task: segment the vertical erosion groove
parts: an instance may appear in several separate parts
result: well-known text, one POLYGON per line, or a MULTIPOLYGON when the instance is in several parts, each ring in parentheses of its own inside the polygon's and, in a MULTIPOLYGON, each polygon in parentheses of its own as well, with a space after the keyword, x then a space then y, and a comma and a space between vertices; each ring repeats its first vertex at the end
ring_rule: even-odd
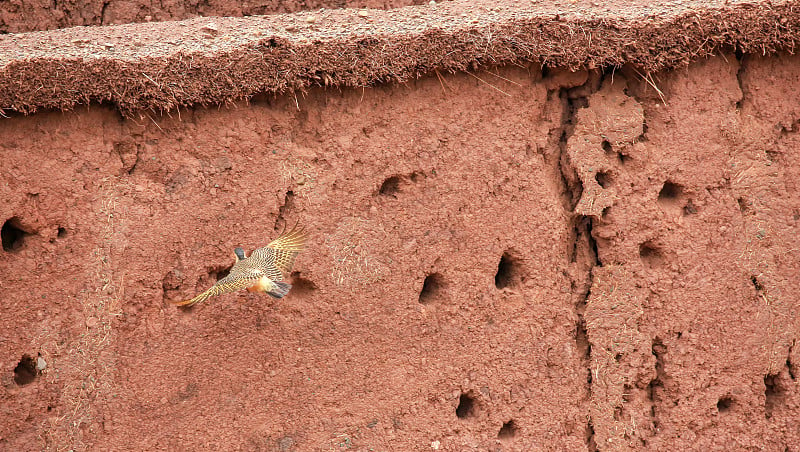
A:
POLYGON ((744 86, 744 72, 746 69, 746 60, 743 52, 739 47, 735 51, 735 56, 738 63, 738 67, 736 75, 737 83, 740 90, 741 95, 740 99, 735 103, 737 110, 741 110, 745 101, 746 92, 744 86))
POLYGON ((651 352, 655 359, 655 371, 656 375, 649 383, 647 389, 647 395, 650 406, 650 413, 652 429, 655 435, 658 433, 660 425, 658 418, 658 414, 657 410, 666 377, 664 366, 664 357, 667 352, 667 349, 660 337, 657 337, 652 340, 651 352))
MULTIPOLYGON (((593 267, 602 265, 598 257, 597 246, 592 235, 593 218, 573 213, 584 188, 569 159, 567 151, 568 142, 574 132, 576 121, 576 114, 579 109, 588 106, 588 96, 599 89, 603 74, 595 70, 584 85, 569 89, 562 88, 559 93, 563 108, 563 112, 558 145, 558 158, 557 165, 563 197, 562 204, 567 211, 572 214, 573 236, 569 262, 578 263, 581 255, 590 262, 586 263, 586 275, 573 280, 572 285, 576 293, 575 311, 577 319, 575 333, 576 346, 586 373, 587 397, 591 397, 592 374, 590 365, 591 349, 584 316, 591 291, 593 267)), ((597 451, 597 446, 594 437, 594 427, 591 416, 587 414, 585 441, 588 451, 597 451)))

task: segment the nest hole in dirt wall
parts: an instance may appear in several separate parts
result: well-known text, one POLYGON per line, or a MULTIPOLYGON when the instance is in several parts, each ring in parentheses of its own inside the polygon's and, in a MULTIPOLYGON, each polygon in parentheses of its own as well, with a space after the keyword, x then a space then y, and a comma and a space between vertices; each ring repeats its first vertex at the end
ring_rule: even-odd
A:
POLYGON ((306 296, 311 294, 317 290, 317 285, 311 280, 307 278, 302 276, 302 273, 298 271, 291 272, 291 275, 292 293, 299 296, 306 296))
POLYGON ((422 288, 419 294, 419 302, 423 304, 428 304, 443 296, 445 284, 441 274, 437 273, 432 273, 427 275, 424 280, 422 288))
POLYGON ((379 194, 383 196, 390 196, 395 197, 400 190, 400 176, 392 176, 384 180, 379 190, 379 194))
POLYGON ((524 280, 519 259, 515 257, 507 250, 502 256, 498 264, 497 271, 495 275, 495 285, 497 289, 511 288, 512 289, 518 286, 524 280))
POLYGON ((598 171, 595 175, 595 179, 600 186, 604 189, 609 188, 613 182, 613 176, 608 172, 602 171, 598 171))
POLYGON ((2 240, 2 247, 5 252, 15 252, 23 248, 25 237, 31 234, 24 230, 21 225, 20 221, 18 217, 12 217, 4 222, 0 231, 0 236, 2 240))
POLYGON ((498 433, 498 438, 502 440, 512 439, 517 434, 518 428, 516 422, 512 419, 504 423, 503 424, 498 433))
POLYGON ((658 204, 666 211, 677 210, 682 210, 686 202, 686 197, 685 190, 683 186, 668 180, 663 183, 662 189, 659 192, 657 200, 658 204))
POLYGON ((661 267, 665 264, 665 259, 661 249, 657 245, 650 241, 640 244, 639 255, 645 267, 652 269, 656 269, 661 267))
POLYGON ((24 354, 14 370, 14 375, 13 379, 15 384, 19 386, 24 386, 30 384, 36 379, 37 375, 36 362, 30 355, 24 354))
POLYGON ((731 411, 731 409, 735 407, 735 401, 729 396, 724 396, 718 400, 717 405, 718 412, 722 414, 731 411))
POLYGON ((683 189, 681 185, 669 181, 665 181, 659 193, 658 198, 661 201, 665 201, 679 198, 681 196, 683 189))
POLYGON ((462 393, 459 398, 459 402, 456 408, 456 414, 457 418, 462 419, 467 419, 475 416, 477 411, 477 402, 475 398, 472 394, 468 393, 462 393))
POLYGON ((214 281, 218 281, 226 277, 230 272, 233 266, 232 264, 228 266, 219 266, 213 267, 208 270, 209 277, 214 281))

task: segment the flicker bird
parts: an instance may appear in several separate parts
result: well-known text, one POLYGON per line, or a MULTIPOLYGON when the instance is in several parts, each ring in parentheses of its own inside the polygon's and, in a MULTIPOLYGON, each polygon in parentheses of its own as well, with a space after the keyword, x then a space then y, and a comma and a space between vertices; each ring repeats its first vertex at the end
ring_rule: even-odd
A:
POLYGON ((236 247, 234 251, 236 261, 227 276, 221 279, 211 288, 189 300, 173 303, 179 306, 190 306, 204 301, 213 296, 244 289, 250 292, 264 292, 275 298, 283 298, 292 287, 289 283, 283 282, 284 274, 289 272, 298 253, 304 249, 306 240, 308 236, 303 227, 296 226, 290 230, 285 231, 277 238, 264 247, 254 250, 248 258, 243 249, 236 247))

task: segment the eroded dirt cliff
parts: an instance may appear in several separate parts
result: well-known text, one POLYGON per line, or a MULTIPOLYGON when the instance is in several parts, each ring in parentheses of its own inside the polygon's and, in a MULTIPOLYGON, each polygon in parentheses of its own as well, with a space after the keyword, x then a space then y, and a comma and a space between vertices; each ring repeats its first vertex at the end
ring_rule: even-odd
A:
POLYGON ((7 119, 4 130, 4 254, 4 401, 8 421, 2 435, 7 446, 103 444, 122 449, 135 437, 144 448, 430 448, 586 448, 766 447, 775 451, 798 443, 797 334, 796 308, 798 201, 797 106, 777 101, 796 87, 797 57, 759 58, 725 55, 653 77, 661 93, 632 71, 542 74, 534 67, 425 79, 410 85, 351 91, 314 91, 304 98, 263 98, 245 108, 184 110, 179 116, 136 122, 105 109, 7 119), (230 266, 233 246, 258 247, 295 220, 315 231, 311 248, 298 259, 292 294, 283 302, 241 292, 185 312, 168 304, 205 288, 230 266), (11 379, 23 355, 44 359, 48 368, 24 385, 11 379))
MULTIPOLYGON (((313 88, 288 94, 260 93, 245 102, 158 112, 97 105, 4 118, 0 124, 0 219, 2 223, 0 347, 0 448, 12 450, 186 449, 193 450, 743 450, 797 451, 800 440, 800 360, 797 285, 800 263, 796 238, 800 230, 799 58, 789 54, 758 55, 731 51, 653 73, 631 64, 576 71, 532 63, 449 74, 437 70, 407 83, 355 88, 313 88), (296 262, 289 297, 279 301, 246 292, 230 294, 185 311, 169 304, 201 292, 229 270, 235 245, 252 251, 298 220, 312 231, 311 244, 296 262)), ((5 65, 3 87, 17 84, 5 65)), ((94 61, 76 62, 72 69, 91 70, 94 61)), ((131 100, 152 107, 146 96, 131 100)))

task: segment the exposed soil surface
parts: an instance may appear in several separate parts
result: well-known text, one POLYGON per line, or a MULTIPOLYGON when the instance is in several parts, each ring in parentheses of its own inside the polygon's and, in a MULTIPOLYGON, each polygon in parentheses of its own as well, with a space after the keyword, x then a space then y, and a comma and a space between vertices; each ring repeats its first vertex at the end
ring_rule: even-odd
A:
MULTIPOLYGON (((266 84, 246 65, 225 69, 232 91, 212 94, 217 82, 190 71, 183 76, 197 91, 176 91, 172 102, 161 97, 179 74, 154 79, 156 88, 121 96, 91 94, 134 79, 99 67, 148 67, 147 78, 183 58, 211 66, 250 44, 173 55, 166 24, 141 24, 83 30, 121 40, 129 29, 152 31, 140 51, 124 45, 125 58, 94 57, 86 45, 65 50, 77 29, 9 36, 0 45, 9 56, 0 79, 11 112, 106 99, 127 112, 96 104, 70 111, 15 115, 0 122, 0 345, 0 450, 17 450, 739 450, 800 451, 800 322, 798 318, 800 207, 800 56, 727 52, 699 59, 667 32, 690 23, 689 14, 659 16, 661 48, 650 55, 652 67, 694 59, 689 66, 647 73, 636 50, 621 44, 594 60, 592 46, 578 47, 557 61, 638 63, 575 71, 537 63, 531 54, 501 57, 510 41, 483 54, 519 64, 455 74, 429 71, 473 63, 475 54, 420 66, 423 43, 432 54, 470 32, 456 27, 455 4, 443 6, 440 31, 396 36, 395 58, 408 49, 404 77, 428 71, 430 75, 403 83, 351 88, 345 85, 382 80, 386 73, 362 72, 365 52, 347 79, 344 62, 316 62, 336 88, 309 87, 310 80, 270 65, 274 79, 266 84), (298 220, 312 232, 311 244, 296 260, 291 293, 282 301, 246 292, 228 294, 186 311, 171 305, 211 286, 233 265, 233 247, 259 248, 298 220), (49 58, 28 43, 47 42, 70 57, 49 58), (203 107, 192 103, 252 96, 249 103, 203 107), (145 109, 192 105, 160 115, 145 109), (308 88, 281 96, 279 86, 308 88)), ((761 26, 765 5, 714 5, 713 16, 761 26)), ((723 43, 762 42, 767 50, 794 31, 779 36, 711 34, 704 55, 723 43)), ((319 39, 301 60, 328 46, 352 52, 355 31, 319 39)), ((218 27, 275 20, 310 24, 304 15, 218 20, 218 27)), ((498 11, 523 28, 537 22, 522 8, 498 11)), ((548 59, 570 43, 544 40, 536 48, 548 59)), ((646 21, 622 14, 617 22, 644 33, 646 21)), ((729 24, 701 22, 696 30, 725 29, 729 24)), ((775 14, 789 14, 787 4, 773 4, 775 14)), ((689 29, 683 44, 701 37, 689 29)))
POLYGON ((772 3, 684 1, 653 6, 651 1, 626 2, 620 5, 584 1, 498 2, 481 0, 468 2, 448 2, 383 11, 331 10, 246 18, 198 18, 175 23, 148 23, 103 27, 81 27, 0 37, 0 110, 30 112, 43 108, 66 109, 91 102, 111 103, 129 115, 142 108, 161 111, 196 105, 237 102, 263 92, 293 92, 313 86, 361 87, 387 81, 403 82, 435 72, 469 71, 502 63, 526 64, 532 60, 548 67, 594 67, 635 64, 642 73, 682 66, 723 49, 762 54, 780 50, 794 51, 794 43, 800 40, 800 10, 793 1, 772 3))
POLYGON ((266 448, 289 444, 301 450, 349 447, 411 450, 439 441, 449 448, 494 445, 504 422, 519 426, 510 442, 553 436, 553 444, 568 449, 585 447, 587 372, 584 354, 574 340, 579 319, 573 308, 582 294, 570 285, 586 277, 590 263, 584 258, 572 262, 575 224, 565 209, 556 158, 544 159, 557 148, 562 106, 557 95, 549 96, 536 71, 516 70, 495 78, 511 98, 467 75, 419 81, 412 86, 329 93, 317 91, 306 97, 257 101, 250 108, 193 110, 157 123, 122 120, 111 110, 43 114, 6 121, 3 173, 18 175, 2 194, 13 200, 0 214, 25 233, 2 256, 6 302, 4 309, 15 315, 2 325, 13 346, 2 357, 7 376, 22 353, 41 354, 52 369, 25 387, 7 381, 3 403, 11 409, 3 436, 16 447, 43 437, 49 446, 85 443, 123 449, 135 437, 143 448, 266 448), (310 248, 297 259, 296 290, 282 303, 240 292, 185 312, 168 304, 203 289, 231 264, 233 246, 258 247, 276 235, 284 224, 300 221, 315 233, 310 248))
POLYGON ((798 87, 798 57, 746 58, 725 55, 653 77, 662 94, 624 69, 613 74, 552 72, 543 79, 534 67, 425 79, 409 85, 261 100, 237 109, 198 109, 152 121, 125 120, 106 108, 6 119, 3 132, 3 240, 3 365, 4 448, 129 447, 133 438, 141 448, 346 449, 576 449, 794 448, 799 443, 797 299, 800 155, 795 131, 799 105, 782 101, 798 87), (233 246, 258 247, 297 220, 315 232, 311 246, 297 261, 293 292, 283 302, 247 293, 230 294, 186 312, 167 304, 209 287, 231 264, 233 246), (40 356, 47 368, 35 369, 40 356))

